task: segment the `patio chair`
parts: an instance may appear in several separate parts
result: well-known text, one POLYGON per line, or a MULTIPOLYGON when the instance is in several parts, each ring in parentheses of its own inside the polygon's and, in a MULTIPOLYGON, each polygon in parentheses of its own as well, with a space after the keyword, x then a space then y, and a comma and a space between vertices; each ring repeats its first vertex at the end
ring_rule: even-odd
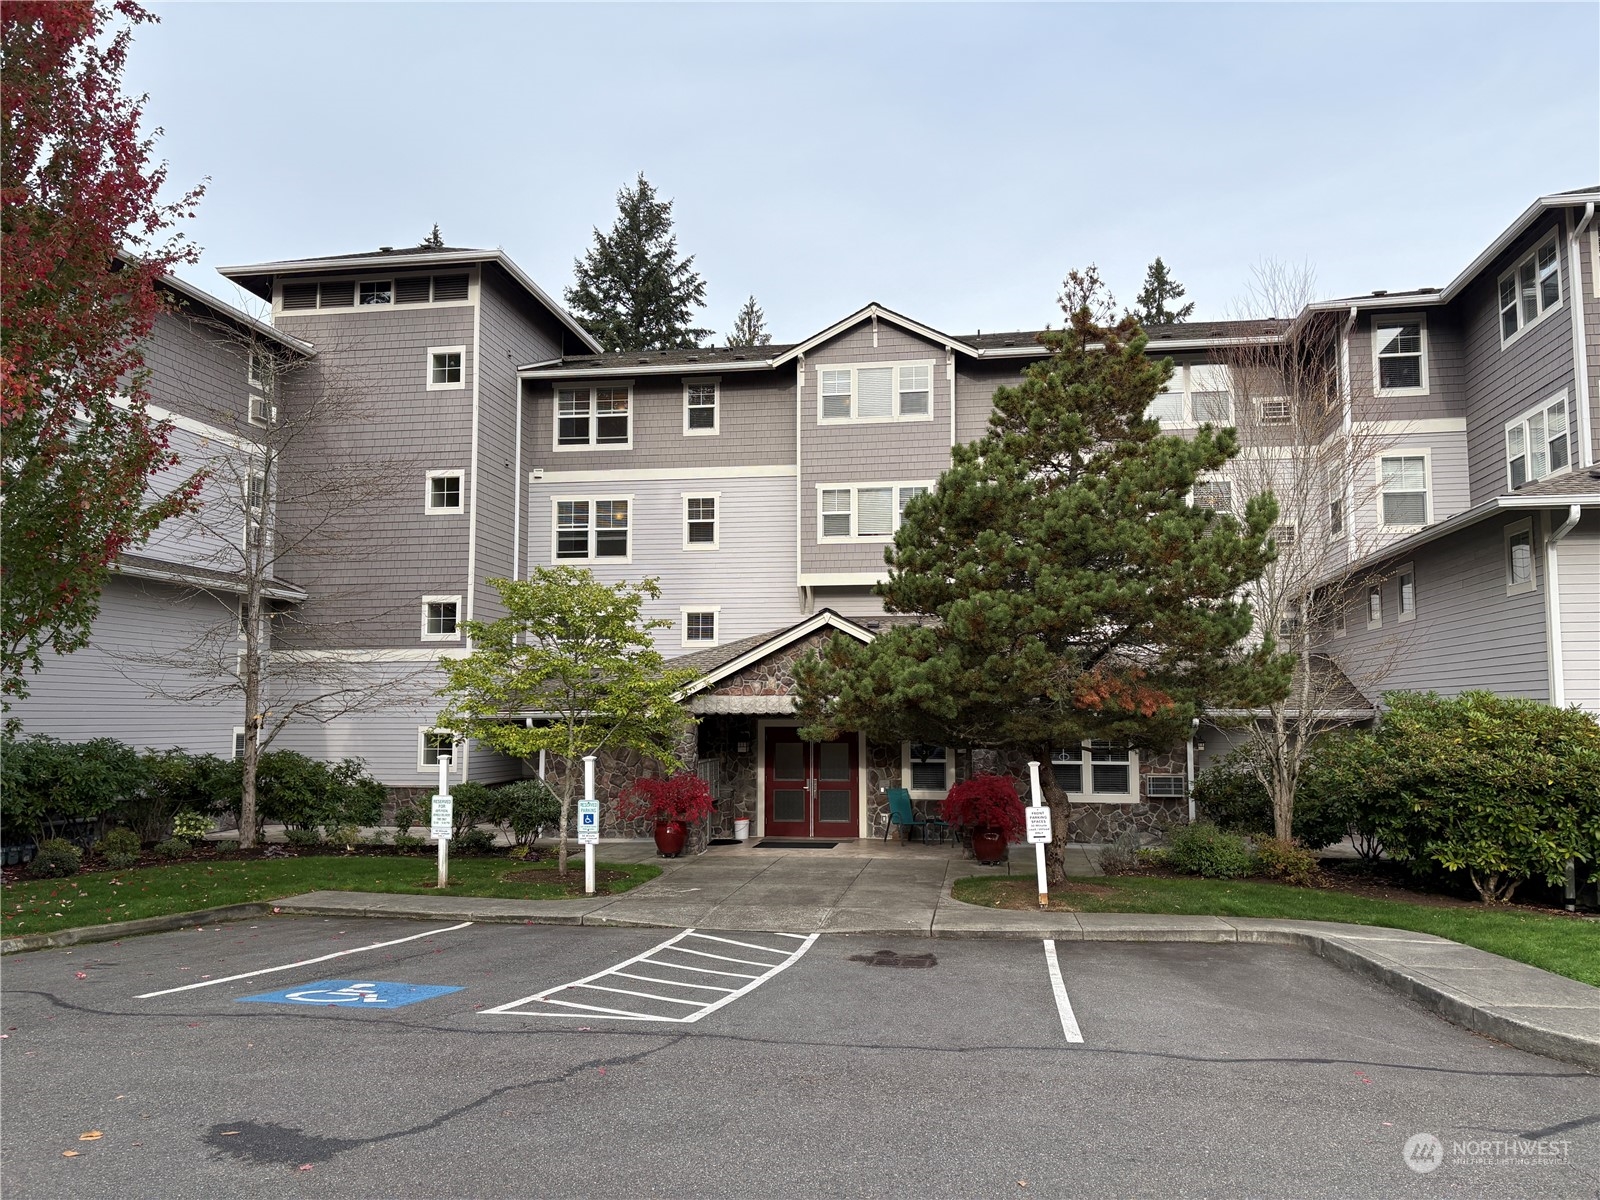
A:
POLYGON ((922 840, 926 843, 930 832, 937 832, 941 841, 948 826, 942 819, 919 817, 915 812, 908 789, 897 787, 885 789, 889 801, 890 811, 884 837, 886 842, 895 824, 907 829, 921 829, 922 840))

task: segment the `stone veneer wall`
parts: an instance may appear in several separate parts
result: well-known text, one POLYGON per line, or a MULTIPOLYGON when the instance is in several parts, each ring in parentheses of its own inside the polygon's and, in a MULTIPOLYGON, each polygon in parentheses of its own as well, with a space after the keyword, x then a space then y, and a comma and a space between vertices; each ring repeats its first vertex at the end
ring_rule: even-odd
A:
MULTIPOLYGON (((1144 777, 1148 775, 1185 774, 1187 756, 1181 749, 1160 753, 1140 752, 1140 803, 1116 804, 1075 801, 1070 808, 1069 828, 1072 841, 1082 843, 1107 843, 1129 830, 1142 834, 1157 834, 1170 827, 1187 823, 1187 800, 1183 798, 1151 798, 1145 795, 1144 777)), ((975 770, 1009 774, 1016 780, 1019 795, 1028 803, 1028 756, 1020 752, 1002 752, 979 750, 972 755, 975 770)))

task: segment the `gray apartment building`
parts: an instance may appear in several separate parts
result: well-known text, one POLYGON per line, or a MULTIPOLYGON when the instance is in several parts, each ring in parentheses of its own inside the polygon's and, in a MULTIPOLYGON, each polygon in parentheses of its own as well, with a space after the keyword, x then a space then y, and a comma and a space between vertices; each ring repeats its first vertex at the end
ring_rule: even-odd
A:
MULTIPOLYGON (((358 711, 306 711, 275 743, 322 757, 358 756, 392 789, 427 788, 451 735, 433 727, 437 660, 467 652, 460 622, 498 616, 491 580, 551 564, 584 566, 605 581, 659 577, 660 649, 701 672, 683 702, 697 718, 694 765, 718 793, 720 823, 748 815, 758 835, 846 838, 881 834, 888 785, 929 801, 995 756, 961 747, 801 742, 793 714, 792 662, 835 633, 869 640, 892 621, 873 592, 905 503, 937 482, 954 445, 982 435, 994 392, 1047 353, 1034 332, 949 334, 872 303, 796 344, 607 354, 501 251, 386 250, 222 269, 222 274, 272 307, 268 326, 175 282, 186 308, 160 320, 150 349, 157 403, 171 416, 188 462, 228 461, 244 506, 287 532, 313 521, 342 551, 275 562, 273 656, 303 672, 319 662, 369 689, 358 711), (356 397, 282 454, 301 476, 379 461, 393 489, 334 511, 252 495, 248 459, 278 421, 330 390, 356 397), (264 393, 254 355, 294 367, 264 393)), ((1329 580, 1359 579, 1341 616, 1316 633, 1325 662, 1361 681, 1364 662, 1384 656, 1383 688, 1490 689, 1600 711, 1600 272, 1599 188, 1540 197, 1446 287, 1323 301, 1286 321, 1192 323, 1151 330, 1150 355, 1172 358, 1178 370, 1151 412, 1177 433, 1211 421, 1270 431, 1293 414, 1237 385, 1237 346, 1317 345, 1339 390, 1332 438, 1379 430, 1383 448, 1351 478, 1327 479, 1313 537, 1329 551, 1329 580)), ((15 711, 27 732, 231 753, 240 733, 238 707, 182 700, 181 670, 128 649, 182 643, 237 619, 225 537, 211 545, 191 519, 120 564, 88 650, 49 663, 15 711)), ((1158 755, 1098 742, 1059 750, 1051 767, 1075 801, 1074 834, 1090 840, 1186 815, 1186 747, 1158 755)), ((493 783, 531 769, 469 743, 456 752, 456 775, 493 783)), ((1227 477, 1196 487, 1195 503, 1242 503, 1227 477)), ((605 784, 613 793, 638 764, 606 763, 605 784)), ((1203 730, 1202 762, 1229 739, 1203 730)))

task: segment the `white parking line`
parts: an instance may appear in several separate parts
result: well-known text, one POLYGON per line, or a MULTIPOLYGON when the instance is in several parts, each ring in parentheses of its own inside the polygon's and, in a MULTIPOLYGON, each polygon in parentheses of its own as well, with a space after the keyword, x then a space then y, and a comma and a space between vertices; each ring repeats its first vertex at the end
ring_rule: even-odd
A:
POLYGON ((1057 1008, 1066 1040, 1070 1043, 1080 1043, 1084 1040, 1068 996, 1061 973, 1054 939, 1044 939, 1043 944, 1047 968, 1057 1008))
POLYGON ((800 941, 799 947, 775 947, 700 934, 690 928, 628 960, 594 974, 497 1007, 483 1010, 480 1015, 575 1017, 680 1023, 695 1023, 781 973, 806 953, 819 935, 776 935, 800 941), (632 997, 694 1009, 682 1015, 668 1015, 587 1004, 557 995, 582 989, 632 997), (674 996, 609 986, 597 981, 619 977, 679 988, 726 993, 711 1001, 687 1000, 674 996), (673 951, 763 968, 759 975, 691 966, 655 956, 673 951), (681 943, 693 938, 704 942, 729 943, 774 956, 769 962, 739 959, 693 949, 681 943), (735 988, 670 978, 671 973, 680 971, 734 977, 749 981, 735 988), (647 964, 663 975, 642 975, 625 969, 640 964, 647 964), (554 1013, 545 1008, 523 1009, 532 1004, 554 1005, 575 1011, 554 1013))
POLYGON ((386 947, 468 927, 473 923, 469 921, 405 937, 340 951, 292 963, 195 983, 139 995, 134 998, 140 999, 153 998, 170 994, 207 987, 310 965, 353 954, 386 947))

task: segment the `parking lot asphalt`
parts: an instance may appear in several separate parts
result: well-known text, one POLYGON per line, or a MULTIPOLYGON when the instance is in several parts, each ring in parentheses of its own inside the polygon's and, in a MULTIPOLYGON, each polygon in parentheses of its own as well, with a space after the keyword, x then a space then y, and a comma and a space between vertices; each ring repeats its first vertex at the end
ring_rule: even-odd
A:
POLYGON ((1600 1077, 1465 1033, 1369 982, 1290 947, 1058 943, 1061 988, 1082 1042, 1070 1042, 1042 941, 822 936, 812 941, 705 929, 662 950, 675 931, 276 918, 8 958, 3 977, 3 1187, 7 1197, 422 1196, 1408 1196, 1593 1196, 1600 1192, 1600 1077), (387 983, 452 989, 399 1006, 387 983), (1438 1167, 1429 1160, 1402 1151, 1420 1133, 1439 1139, 1438 1167))

